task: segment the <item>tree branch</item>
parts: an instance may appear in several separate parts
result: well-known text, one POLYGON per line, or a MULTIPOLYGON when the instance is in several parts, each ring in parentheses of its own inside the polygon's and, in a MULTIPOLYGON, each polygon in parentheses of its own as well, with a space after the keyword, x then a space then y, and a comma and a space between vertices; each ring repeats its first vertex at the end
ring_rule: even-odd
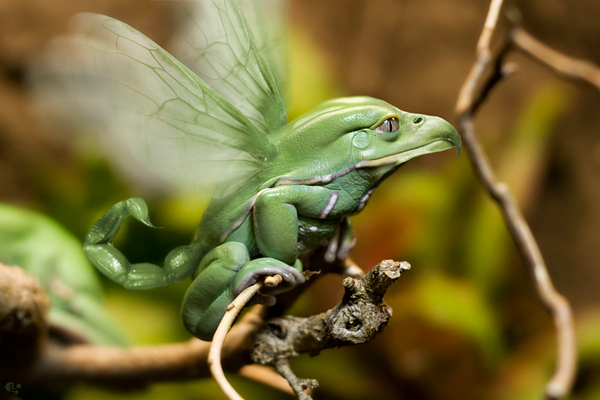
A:
POLYGON ((287 316, 269 319, 261 330, 255 334, 251 358, 257 364, 274 366, 289 382, 299 399, 310 400, 310 396, 303 391, 308 388, 315 388, 318 383, 311 379, 300 379, 295 376, 289 366, 289 359, 303 353, 316 355, 324 349, 359 344, 369 341, 385 327, 392 312, 391 308, 383 302, 383 296, 390 285, 400 277, 401 272, 410 268, 408 262, 397 262, 390 260, 384 260, 359 280, 348 276, 344 281, 345 294, 342 300, 333 308, 323 313, 306 318, 287 316))
POLYGON ((574 79, 582 79, 600 88, 600 74, 597 68, 589 63, 573 59, 556 52, 530 36, 521 28, 515 27, 497 54, 493 56, 490 47, 491 40, 497 29, 499 11, 502 6, 502 0, 492 0, 486 22, 477 46, 477 58, 459 94, 456 109, 463 141, 477 176, 486 190, 499 206, 506 224, 526 265, 532 274, 536 290, 541 301, 552 313, 557 334, 558 356, 554 374, 546 386, 545 399, 558 399, 564 397, 570 392, 576 371, 576 360, 577 356, 572 312, 568 301, 561 295, 555 289, 536 241, 507 185, 498 181, 487 157, 475 135, 473 124, 473 117, 479 107, 494 86, 511 71, 504 65, 504 59, 509 49, 515 46, 552 69, 559 74, 574 79))
POLYGON ((532 36, 520 27, 515 27, 512 32, 512 41, 517 48, 532 57, 564 78, 572 80, 581 80, 595 87, 600 90, 600 68, 589 61, 572 58, 565 55, 547 46, 532 36))
MULTIPOLYGON (((207 360, 211 343, 194 339, 181 343, 123 348, 91 345, 64 328, 52 326, 47 319, 49 300, 45 291, 34 278, 21 268, 0 264, 0 375, 27 387, 35 387, 60 392, 79 382, 118 389, 129 389, 140 388, 153 383, 211 377, 207 360), (61 333, 55 338, 55 332, 61 333)), ((256 306, 235 324, 229 333, 222 349, 222 359, 225 370, 245 374, 249 370, 251 378, 257 374, 248 368, 239 369, 252 363, 249 355, 253 333, 261 327, 267 315, 267 307, 256 306)), ((321 249, 302 260, 314 270, 342 270, 347 267, 343 262, 325 263, 321 249)), ((279 311, 283 312, 294 301, 292 297, 281 303, 279 311)), ((294 297, 310 285, 300 285, 294 297)), ((261 376, 264 381, 264 371, 261 376)))
POLYGON ((37 280, 29 275, 21 268, 8 266, 0 263, 0 376, 7 377, 17 377, 23 374, 27 369, 37 358, 46 341, 48 331, 47 314, 50 304, 50 300, 37 280))
MULTIPOLYGON (((150 383, 182 380, 210 376, 207 360, 210 344, 194 338, 186 342, 166 345, 140 346, 129 348, 106 347, 83 345, 64 347, 50 345, 46 348, 38 362, 33 365, 28 375, 28 380, 40 386, 47 387, 71 385, 75 382, 84 382, 108 387, 127 388, 144 386, 150 383)), ((225 367, 230 370, 236 370, 249 363, 248 354, 251 344, 250 335, 263 323, 256 309, 246 315, 231 331, 223 347, 223 358, 225 367)))
MULTIPOLYGON (((116 388, 130 388, 141 387, 154 382, 180 380, 210 376, 207 360, 210 343, 195 339, 182 343, 154 346, 141 346, 130 348, 107 347, 88 345, 77 345, 65 346, 54 341, 48 335, 47 313, 49 306, 48 296, 35 278, 29 276, 25 270, 0 264, 0 375, 20 384, 48 389, 60 392, 73 384, 81 382, 116 388)), ((251 362, 248 355, 252 343, 251 336, 262 324, 264 309, 257 307, 242 318, 231 331, 224 344, 222 352, 225 368, 234 371, 251 362)))

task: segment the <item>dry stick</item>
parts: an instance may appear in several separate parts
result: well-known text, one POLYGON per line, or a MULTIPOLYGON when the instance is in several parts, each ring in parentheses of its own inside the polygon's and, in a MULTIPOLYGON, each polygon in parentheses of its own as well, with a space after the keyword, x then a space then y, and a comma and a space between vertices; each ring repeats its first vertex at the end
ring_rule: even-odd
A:
MULTIPOLYGON (((151 383, 199 378, 210 376, 207 360, 211 344, 194 338, 186 342, 162 345, 140 346, 128 348, 87 345, 58 345, 44 336, 41 341, 47 344, 33 358, 24 356, 28 350, 37 350, 32 344, 25 343, 22 337, 34 332, 28 328, 28 321, 38 320, 37 314, 47 307, 47 296, 41 287, 21 268, 0 265, 0 322, 7 322, 2 317, 12 315, 17 306, 31 311, 21 313, 26 319, 17 321, 20 325, 16 325, 26 328, 19 337, 19 342, 28 348, 0 346, 6 356, 6 351, 14 348, 15 357, 0 360, 0 376, 17 376, 12 380, 17 381, 25 387, 41 387, 61 391, 77 383, 83 382, 118 389, 139 389, 151 383), (12 273, 13 271, 36 283, 35 285, 24 285, 19 282, 29 282, 12 273), (15 359, 23 365, 16 369, 15 359), (8 286, 1 291, 3 283, 8 286)), ((223 351, 229 369, 235 371, 247 362, 244 356, 248 353, 252 334, 264 321, 262 311, 257 308, 246 314, 229 333, 223 351)), ((1 343, 8 345, 9 341, 5 334, 9 333, 10 326, 4 323, 0 329, 1 343)), ((31 341, 38 341, 34 336, 31 341)))
MULTIPOLYGON (((568 391, 572 384, 576 369, 576 360, 575 337, 571 312, 568 302, 555 291, 545 270, 539 272, 539 279, 543 284, 547 303, 553 303, 552 310, 556 321, 558 340, 564 350, 559 353, 559 359, 554 381, 548 384, 553 385, 552 389, 557 393, 568 391)), ((565 79, 582 80, 600 90, 600 68, 589 61, 572 58, 560 53, 537 40, 521 28, 515 28, 512 33, 512 41, 519 49, 537 60, 565 79)))
POLYGON ((581 80, 594 86, 600 90, 600 69, 589 61, 576 59, 566 56, 542 43, 521 28, 515 28, 512 33, 512 41, 519 48, 545 65, 549 67, 563 78, 581 80))
POLYGON ((467 78, 461 89, 459 94, 455 111, 459 116, 467 112, 474 113, 473 105, 475 102, 475 91, 480 80, 492 60, 492 53, 490 49, 490 45, 493 34, 496 28, 500 10, 504 0, 492 0, 490 6, 484 25, 484 27, 479 38, 476 49, 477 59, 473 65, 467 78))
MULTIPOLYGON (((497 180, 489 161, 475 135, 472 121, 473 115, 494 84, 498 82, 506 72, 500 64, 507 48, 506 46, 494 60, 490 47, 491 38, 496 29, 499 12, 503 0, 492 0, 486 21, 477 46, 477 59, 471 70, 469 75, 460 92, 456 108, 464 143, 478 177, 485 188, 501 209, 504 220, 519 250, 532 273, 538 294, 542 302, 552 313, 557 333, 558 353, 556 369, 546 388, 545 399, 558 399, 567 395, 572 385, 576 369, 576 349, 573 318, 570 306, 566 299, 555 290, 538 246, 532 234, 507 186, 497 180), (493 63, 495 68, 485 82, 484 74, 493 63), (479 92, 475 91, 479 87, 479 92)), ((541 47, 536 43, 534 56, 541 60, 549 57, 556 60, 556 52, 546 47, 541 47)), ((521 48, 531 48, 531 37, 524 35, 522 30, 517 30, 513 38, 521 48)), ((560 65, 562 74, 571 69, 565 67, 564 56, 561 55, 559 64, 548 64, 552 66, 560 65)), ((584 68, 583 76, 589 76, 589 68, 584 68)), ((581 63, 577 67, 581 73, 581 63)))
MULTIPOLYGON (((40 355, 39 359, 30 368, 27 374, 20 383, 24 385, 32 386, 65 388, 80 382, 108 387, 127 389, 138 388, 151 383, 208 377, 210 373, 206 360, 208 356, 210 343, 194 338, 186 342, 161 345, 139 346, 126 348, 86 345, 78 345, 65 347, 49 344, 40 355)), ((237 323, 228 336, 224 351, 228 367, 235 370, 245 363, 244 355, 247 354, 252 334, 263 322, 262 316, 252 310, 237 323)))
MULTIPOLYGON (((557 292, 552 283, 539 248, 532 234, 506 184, 497 181, 491 169, 488 161, 479 144, 475 142, 466 146, 479 177, 490 194, 500 206, 504 220, 519 250, 532 272, 538 295, 541 301, 552 313, 557 334, 558 354, 555 372, 546 387, 546 399, 556 399, 564 397, 569 393, 576 372, 576 348, 573 318, 569 303, 564 297, 557 292)), ((472 121, 470 116, 461 117, 461 128, 465 143, 475 139, 472 121)))
POLYGON ((456 109, 457 114, 461 114, 467 110, 472 102, 473 94, 480 77, 485 71, 492 57, 490 46, 490 42, 498 20, 499 12, 502 6, 503 0, 492 0, 483 29, 477 44, 477 61, 473 66, 459 94, 456 109))
MULTIPOLYGON (((130 348, 120 348, 83 345, 72 346, 65 348, 61 346, 48 346, 42 354, 39 362, 35 364, 27 377, 21 376, 13 380, 22 383, 26 386, 39 385, 60 390, 77 382, 86 382, 121 389, 138 389, 150 383, 188 379, 208 376, 211 371, 206 367, 210 344, 194 338, 188 342, 167 345, 141 346, 130 348)), ((243 320, 236 324, 234 338, 229 334, 228 355, 236 357, 248 351, 244 342, 252 335, 253 327, 262 324, 262 318, 255 312, 247 313, 243 320)), ((244 366, 237 372, 241 375, 266 384, 288 393, 294 394, 286 380, 272 370, 268 371, 259 366, 244 366)), ((0 374, 10 376, 6 371, 16 373, 14 363, 8 366, 0 365, 0 374)))
POLYGON ((254 364, 250 364, 242 367, 237 373, 239 375, 281 391, 294 396, 294 392, 288 381, 270 367, 263 366, 254 364))
POLYGON ((283 358, 274 362, 275 369, 289 384, 298 400, 313 400, 310 394, 312 390, 318 388, 318 382, 314 379, 304 379, 298 378, 292 370, 289 363, 288 359, 283 358))
POLYGON ((207 359, 211 373, 225 395, 231 400, 244 400, 235 390, 227 380, 224 374, 221 363, 221 351, 228 332, 239 314, 244 307, 257 293, 263 286, 270 287, 274 287, 283 281, 281 275, 267 276, 263 282, 258 282, 244 289, 230 304, 215 333, 212 342, 207 359))

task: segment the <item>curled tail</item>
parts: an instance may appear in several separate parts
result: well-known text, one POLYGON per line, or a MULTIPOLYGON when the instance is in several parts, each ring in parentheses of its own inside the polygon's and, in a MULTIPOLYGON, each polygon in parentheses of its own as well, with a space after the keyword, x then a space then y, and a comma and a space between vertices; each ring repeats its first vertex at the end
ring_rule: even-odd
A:
POLYGON ((166 286, 189 277, 197 267, 201 258, 201 254, 195 242, 187 246, 181 246, 171 251, 167 256, 163 267, 148 263, 130 263, 122 252, 114 247, 112 242, 126 218, 130 216, 150 227, 154 227, 150 221, 148 214, 148 208, 144 200, 140 198, 133 198, 117 203, 95 223, 86 236, 84 243, 84 251, 89 261, 110 279, 130 289, 147 289, 166 286))

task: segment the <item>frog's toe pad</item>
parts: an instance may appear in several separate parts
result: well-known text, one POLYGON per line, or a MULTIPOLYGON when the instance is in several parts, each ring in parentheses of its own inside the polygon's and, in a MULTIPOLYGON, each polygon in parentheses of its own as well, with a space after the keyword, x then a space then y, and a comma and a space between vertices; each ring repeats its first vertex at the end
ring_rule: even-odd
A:
POLYGON ((297 285, 305 282, 306 278, 300 271, 278 260, 270 258, 259 258, 251 261, 239 271, 234 282, 236 295, 246 288, 252 285, 265 276, 279 275, 284 279, 277 287, 271 288, 263 288, 260 293, 271 295, 278 294, 289 290, 297 285))

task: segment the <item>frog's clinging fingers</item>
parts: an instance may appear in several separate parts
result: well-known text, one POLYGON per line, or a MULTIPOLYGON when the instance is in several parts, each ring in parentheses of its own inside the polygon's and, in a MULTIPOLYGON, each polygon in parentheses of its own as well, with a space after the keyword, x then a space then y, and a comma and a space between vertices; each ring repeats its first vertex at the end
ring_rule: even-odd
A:
POLYGON ((195 242, 188 246, 181 246, 172 251, 166 256, 164 268, 148 263, 141 263, 131 264, 120 251, 113 246, 112 242, 126 218, 131 216, 148 226, 153 227, 148 216, 148 209, 146 203, 141 198, 132 198, 116 204, 104 215, 98 220, 87 235, 84 242, 84 251, 88 259, 105 275, 114 281, 130 289, 148 289, 156 287, 166 286, 189 277, 199 264, 201 253, 197 248, 198 246, 195 242))
POLYGON ((297 185, 283 185, 266 190, 259 195, 254 206, 253 213, 254 228, 259 249, 263 255, 278 259, 290 265, 294 263, 298 256, 298 220, 299 216, 318 219, 335 218, 352 208, 352 200, 346 192, 333 190, 319 186, 297 185))
POLYGON ((281 275, 284 281, 276 290, 265 294, 271 295, 286 290, 305 280, 304 276, 301 272, 302 266, 298 260, 293 267, 275 259, 266 257, 250 260, 248 250, 244 244, 239 242, 226 242, 210 251, 203 259, 199 267, 200 273, 191 285, 186 293, 182 307, 182 318, 187 329, 195 336, 202 340, 211 341, 214 333, 225 313, 228 306, 242 290, 256 282, 260 276, 273 275, 281 275))

